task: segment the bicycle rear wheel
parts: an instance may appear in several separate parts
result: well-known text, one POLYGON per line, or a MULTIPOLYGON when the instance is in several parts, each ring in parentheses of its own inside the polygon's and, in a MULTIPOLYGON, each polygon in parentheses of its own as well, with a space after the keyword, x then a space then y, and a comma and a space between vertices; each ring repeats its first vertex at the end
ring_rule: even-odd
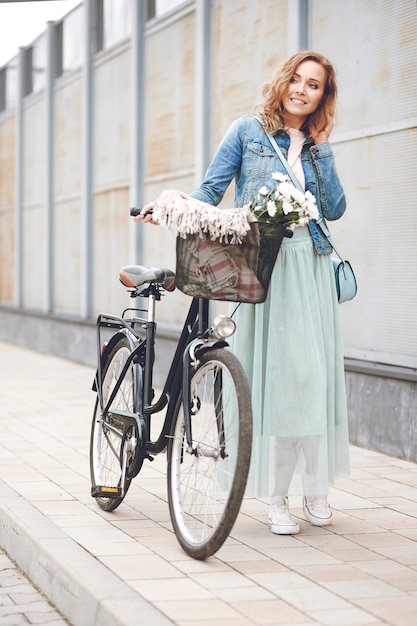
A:
MULTIPOLYGON (((128 425, 111 412, 119 410, 131 413, 134 411, 135 397, 135 365, 132 363, 126 373, 106 416, 102 415, 100 404, 97 397, 93 416, 90 441, 90 471, 92 487, 92 493, 101 509, 111 511, 117 508, 123 500, 130 485, 129 469, 135 461, 140 440, 140 435, 135 424, 128 425), (123 472, 124 462, 127 468, 123 472)), ((131 352, 131 348, 127 338, 122 338, 116 344, 110 354, 103 372, 103 402, 105 407, 122 372, 124 366, 131 352)))
POLYGON ((214 349, 201 356, 199 367, 191 378, 192 432, 192 449, 188 449, 185 433, 185 424, 183 404, 180 396, 175 412, 168 448, 168 499, 172 523, 179 543, 190 556, 202 560, 215 553, 228 537, 239 511, 246 485, 250 462, 252 439, 252 416, 250 391, 244 371, 236 357, 225 349, 214 349))

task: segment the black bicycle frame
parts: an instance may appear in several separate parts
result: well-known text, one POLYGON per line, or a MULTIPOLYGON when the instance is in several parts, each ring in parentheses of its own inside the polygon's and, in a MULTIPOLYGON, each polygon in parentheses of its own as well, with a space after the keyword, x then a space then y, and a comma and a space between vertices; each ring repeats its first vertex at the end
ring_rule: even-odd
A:
MULTIPOLYGON (((174 413, 177 402, 183 388, 184 368, 183 355, 187 353, 187 346, 195 339, 204 335, 208 329, 208 322, 209 300, 193 298, 174 355, 162 392, 156 403, 145 405, 143 412, 146 417, 147 435, 147 451, 157 454, 167 447, 167 437, 170 432, 174 413), (151 415, 162 410, 167 405, 167 411, 160 435, 156 441, 152 442, 150 438, 151 415)), ((184 412, 189 416, 189 402, 184 397, 184 412)), ((145 365, 145 381, 146 379, 146 368, 149 367, 152 371, 152 364, 147 357, 145 365)), ((189 388, 189 379, 185 383, 189 388)), ((149 378, 151 384, 151 371, 149 378)), ((189 418, 185 422, 190 422, 189 418)))
MULTIPOLYGON (((151 403, 153 391, 152 386, 155 338, 157 326, 155 322, 148 322, 138 318, 129 319, 103 314, 98 316, 97 325, 98 367, 95 380, 95 385, 98 394, 101 410, 104 416, 109 413, 109 408, 121 386, 125 375, 133 362, 143 370, 143 394, 144 404, 142 412, 145 419, 146 441, 145 447, 147 452, 157 454, 165 449, 167 445, 167 436, 170 432, 174 411, 179 397, 183 388, 183 376, 184 372, 183 355, 188 355, 187 347, 194 339, 205 336, 208 328, 209 300, 194 298, 191 303, 161 395, 155 403, 151 403), (112 328, 119 329, 124 336, 131 342, 132 348, 117 382, 105 406, 103 406, 103 371, 106 360, 106 354, 110 353, 112 347, 117 340, 118 334, 112 337, 104 353, 101 352, 101 344, 100 328, 112 328), (164 409, 168 405, 167 411, 161 432, 156 441, 151 441, 151 415, 164 409), (135 325, 140 323, 145 329, 145 339, 135 329, 135 325)), ((189 398, 185 397, 183 400, 186 419, 187 442, 191 443, 191 434, 189 398)), ((149 285, 150 293, 154 296, 159 293, 158 285, 149 285)), ((137 419, 137 415, 121 412, 120 417, 137 419)), ((207 345, 209 349, 218 345, 226 345, 225 342, 214 342, 207 345)), ((186 380, 184 389, 189 387, 189 380, 186 380)))

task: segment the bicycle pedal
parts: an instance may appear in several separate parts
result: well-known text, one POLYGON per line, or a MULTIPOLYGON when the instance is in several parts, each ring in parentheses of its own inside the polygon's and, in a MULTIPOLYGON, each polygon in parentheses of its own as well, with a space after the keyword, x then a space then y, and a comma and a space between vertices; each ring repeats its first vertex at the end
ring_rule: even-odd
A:
POLYGON ((113 499, 117 498, 122 496, 122 490, 118 487, 100 486, 96 486, 91 488, 91 496, 95 498, 102 497, 113 499))

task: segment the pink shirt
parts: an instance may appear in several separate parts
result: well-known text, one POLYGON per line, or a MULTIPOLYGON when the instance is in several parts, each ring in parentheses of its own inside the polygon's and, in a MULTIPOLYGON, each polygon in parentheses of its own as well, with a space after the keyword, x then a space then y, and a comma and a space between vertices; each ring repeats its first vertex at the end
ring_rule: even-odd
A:
POLYGON ((300 130, 289 128, 288 132, 290 136, 290 145, 288 153, 288 161, 289 165, 293 171, 302 188, 305 189, 305 179, 303 170, 301 162, 301 151, 303 144, 305 140, 305 134, 300 130))

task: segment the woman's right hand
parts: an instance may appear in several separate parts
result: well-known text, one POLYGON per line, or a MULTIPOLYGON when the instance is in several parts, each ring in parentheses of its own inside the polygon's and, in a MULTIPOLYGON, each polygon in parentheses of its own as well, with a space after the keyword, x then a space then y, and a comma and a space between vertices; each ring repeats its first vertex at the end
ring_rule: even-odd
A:
POLYGON ((152 218, 152 213, 155 205, 155 201, 150 203, 146 204, 142 209, 139 215, 133 217, 133 220, 137 222, 138 221, 143 221, 146 223, 151 223, 158 226, 158 222, 154 221, 152 218))

